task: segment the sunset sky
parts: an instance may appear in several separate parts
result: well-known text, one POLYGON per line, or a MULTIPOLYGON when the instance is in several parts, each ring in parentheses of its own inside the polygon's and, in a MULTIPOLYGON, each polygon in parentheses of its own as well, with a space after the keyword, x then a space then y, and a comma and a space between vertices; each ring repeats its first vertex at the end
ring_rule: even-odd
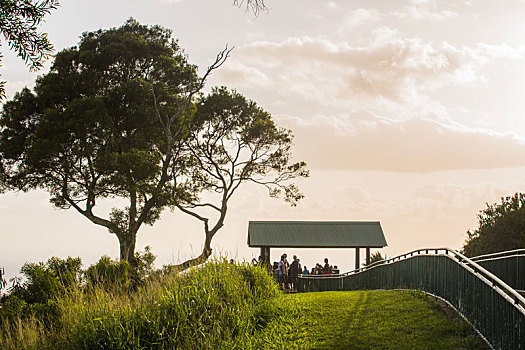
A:
MULTIPOLYGON (((213 250, 243 260, 258 256, 259 252, 246 246, 247 230, 249 220, 380 220, 389 246, 381 251, 391 257, 417 248, 438 247, 461 248, 468 229, 476 229, 478 211, 502 197, 525 189, 525 0, 364 1, 282 0, 267 1, 269 12, 257 16, 232 6, 232 0, 62 0, 59 8, 51 13, 43 27, 58 51, 77 44, 81 32, 120 26, 130 16, 145 24, 158 24, 172 29, 190 60, 203 71, 226 45, 235 47, 229 60, 210 79, 207 86, 224 85, 237 90, 271 113, 277 124, 291 129, 295 135, 293 156, 308 163, 311 178, 297 182, 306 197, 296 209, 268 196, 265 190, 252 185, 242 186, 230 206, 225 226, 214 239, 213 250)), ((118 258, 118 239, 72 210, 54 210, 45 191, 0 194, 0 265, 12 276, 25 261, 41 261, 53 256, 81 256, 86 267, 104 254, 118 258)), ((137 248, 150 245, 159 265, 173 263, 199 253, 204 236, 200 223, 179 213, 166 211, 154 226, 140 229, 137 248)), ((47 73, 49 62, 41 72, 32 74, 2 41, 3 65, 0 69, 9 99, 24 86, 32 86, 37 75, 47 73)), ((344 271, 353 268, 354 250, 283 250, 272 250, 273 261, 282 253, 297 254, 308 268, 326 256, 344 271)))

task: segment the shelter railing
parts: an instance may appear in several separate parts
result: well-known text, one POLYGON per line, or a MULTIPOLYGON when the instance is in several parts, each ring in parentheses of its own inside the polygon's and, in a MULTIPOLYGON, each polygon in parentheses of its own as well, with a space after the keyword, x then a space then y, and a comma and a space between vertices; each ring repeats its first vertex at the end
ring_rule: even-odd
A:
POLYGON ((339 275, 306 275, 298 277, 298 291, 358 290, 365 289, 421 289, 446 301, 471 323, 494 349, 525 349, 525 299, 501 279, 476 262, 451 249, 445 248, 417 250, 355 270, 339 275))

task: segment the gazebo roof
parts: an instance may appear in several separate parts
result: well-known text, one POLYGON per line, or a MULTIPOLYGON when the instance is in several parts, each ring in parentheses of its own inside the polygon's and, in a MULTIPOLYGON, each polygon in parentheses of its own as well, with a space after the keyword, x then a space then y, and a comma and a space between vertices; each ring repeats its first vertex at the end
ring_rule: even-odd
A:
POLYGON ((288 247, 307 248, 380 248, 388 246, 379 221, 370 222, 356 221, 250 221, 248 231, 248 245, 251 247, 279 247, 284 248, 288 247))

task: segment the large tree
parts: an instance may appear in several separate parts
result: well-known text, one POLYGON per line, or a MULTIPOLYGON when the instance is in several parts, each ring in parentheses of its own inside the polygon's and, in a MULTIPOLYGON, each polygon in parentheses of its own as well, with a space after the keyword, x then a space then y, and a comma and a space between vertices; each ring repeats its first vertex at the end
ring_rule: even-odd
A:
POLYGON ((185 196, 175 195, 177 208, 201 221, 204 229, 204 244, 200 255, 183 263, 178 267, 183 269, 203 262, 210 256, 212 238, 224 224, 228 209, 228 204, 234 194, 243 183, 250 183, 266 187, 271 198, 281 196, 294 207, 303 196, 291 180, 309 175, 304 162, 291 162, 292 135, 290 130, 277 127, 270 114, 237 92, 215 87, 210 94, 199 99, 196 104, 196 110, 191 128, 181 147, 183 151, 175 163, 178 167, 173 172, 175 183, 174 188, 184 188, 185 196))
MULTIPOLYGON (((58 6, 58 0, 43 0, 39 1, 31 0, 2 0, 0 3, 0 31, 11 49, 16 52, 18 56, 24 60, 31 70, 39 69, 52 52, 53 47, 48 39, 46 34, 38 31, 38 26, 42 22, 45 15, 58 6)), ((4 87, 5 82, 0 82, 0 98, 3 97, 5 92, 4 87)))
POLYGON ((461 251, 468 257, 515 249, 525 248, 525 194, 521 193, 517 193, 512 196, 502 197, 500 203, 495 203, 491 205, 487 204, 487 208, 483 210, 478 214, 479 226, 476 230, 467 232, 468 237, 461 251))
POLYGON ((92 222, 105 227, 118 238, 120 245, 120 259, 133 262, 137 232, 143 224, 154 224, 165 207, 176 208, 202 221, 205 229, 205 240, 202 255, 181 264, 183 268, 203 262, 211 254, 211 239, 224 224, 228 201, 243 182, 252 182, 267 187, 273 197, 283 192, 287 201, 294 205, 303 196, 289 180, 308 175, 303 162, 290 163, 291 132, 277 127, 269 114, 241 95, 222 88, 215 88, 209 96, 198 95, 210 73, 224 63, 230 51, 222 51, 201 77, 197 76, 195 66, 189 64, 181 48, 171 38, 171 31, 158 26, 144 26, 130 19, 122 27, 83 34, 78 46, 59 52, 49 73, 37 80, 34 91, 24 89, 5 105, 0 116, 0 190, 28 190, 40 188, 48 191, 55 206, 64 209, 73 208, 92 222), (108 212, 101 211, 99 203, 117 198, 116 203, 127 203, 108 212), (204 208, 215 212, 215 221, 211 222, 208 213, 197 212, 204 208), (203 191, 216 194, 219 198, 201 197, 203 191))
MULTIPOLYGON (((33 93, 26 88, 5 104, 0 119, 0 188, 25 191, 38 188, 48 190, 53 205, 64 209, 73 208, 92 222, 105 227, 118 238, 120 245, 120 259, 133 261, 137 231, 142 225, 155 223, 165 206, 172 204, 173 194, 171 171, 175 144, 183 135, 190 116, 189 107, 194 94, 202 87, 203 79, 196 76, 196 67, 188 63, 182 50, 171 37, 171 31, 158 26, 143 26, 132 19, 119 28, 84 33, 78 46, 61 51, 57 54, 50 72, 38 79, 33 93), (125 206, 115 207, 108 213, 94 210, 101 200, 117 198, 127 201, 125 206), (158 110, 166 117, 162 124, 157 117, 158 110)), ((221 63, 220 56, 208 72, 221 63)))

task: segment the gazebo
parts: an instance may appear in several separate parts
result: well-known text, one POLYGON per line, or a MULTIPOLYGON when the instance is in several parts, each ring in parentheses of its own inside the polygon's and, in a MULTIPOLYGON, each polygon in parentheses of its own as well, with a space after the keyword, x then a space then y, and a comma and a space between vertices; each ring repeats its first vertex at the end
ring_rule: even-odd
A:
POLYGON ((360 256, 360 249, 364 248, 366 252, 366 263, 370 264, 370 248, 382 248, 388 245, 379 221, 250 221, 248 231, 248 247, 261 247, 261 256, 265 264, 270 264, 270 248, 355 248, 356 255, 355 260, 356 269, 359 268, 360 256))

